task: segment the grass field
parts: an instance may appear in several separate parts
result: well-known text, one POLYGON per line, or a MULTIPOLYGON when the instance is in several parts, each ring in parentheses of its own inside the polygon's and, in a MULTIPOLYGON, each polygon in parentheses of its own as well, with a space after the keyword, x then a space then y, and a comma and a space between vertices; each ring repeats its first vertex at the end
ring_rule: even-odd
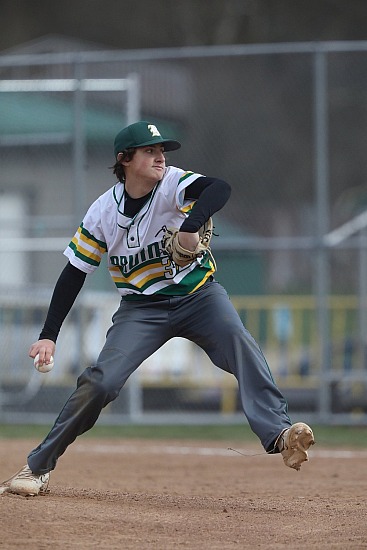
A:
MULTIPOLYGON (((158 439, 214 440, 257 441, 256 437, 247 425, 237 425, 230 425, 150 425, 96 426, 81 437, 90 438, 121 438, 158 439)), ((332 447, 352 447, 367 448, 367 426, 313 426, 316 443, 323 446, 332 447)), ((0 439, 29 438, 43 438, 48 430, 49 426, 29 425, 0 425, 0 439)))

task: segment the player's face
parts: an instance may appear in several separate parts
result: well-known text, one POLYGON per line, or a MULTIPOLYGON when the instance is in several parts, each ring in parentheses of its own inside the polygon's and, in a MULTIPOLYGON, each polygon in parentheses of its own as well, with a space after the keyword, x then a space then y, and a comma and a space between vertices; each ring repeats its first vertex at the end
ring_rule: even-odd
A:
POLYGON ((155 184, 158 181, 162 179, 165 169, 165 163, 164 148, 162 144, 156 144, 151 146, 146 146, 137 148, 134 155, 131 160, 124 164, 127 179, 150 181, 155 184))

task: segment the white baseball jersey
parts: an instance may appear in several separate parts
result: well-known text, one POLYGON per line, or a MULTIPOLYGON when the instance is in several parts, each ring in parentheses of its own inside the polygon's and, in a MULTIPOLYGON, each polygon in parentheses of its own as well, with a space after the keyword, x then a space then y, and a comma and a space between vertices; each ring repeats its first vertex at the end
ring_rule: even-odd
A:
POLYGON ((161 242, 165 227, 180 227, 195 203, 184 199, 186 187, 202 175, 170 166, 166 170, 163 178, 155 187, 146 203, 133 218, 124 214, 125 189, 123 183, 118 183, 98 198, 90 207, 72 240, 64 252, 71 264, 86 273, 92 273, 99 265, 103 254, 108 253, 108 268, 112 278, 120 294, 128 299, 133 299, 143 295, 163 294, 168 295, 186 295, 201 287, 216 269, 208 253, 184 268, 176 266, 162 249, 161 242))

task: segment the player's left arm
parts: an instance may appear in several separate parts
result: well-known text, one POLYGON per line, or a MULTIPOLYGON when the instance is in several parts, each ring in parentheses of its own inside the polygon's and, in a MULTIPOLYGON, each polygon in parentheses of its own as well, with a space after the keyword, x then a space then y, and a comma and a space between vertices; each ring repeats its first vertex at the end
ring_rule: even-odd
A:
POLYGON ((192 199, 197 200, 190 213, 181 226, 179 232, 179 242, 186 250, 194 250, 199 240, 198 231, 211 216, 225 205, 229 198, 231 193, 231 186, 226 182, 219 179, 207 177, 199 177, 185 189, 185 199, 192 199))
POLYGON ((231 188, 228 183, 220 179, 202 176, 197 179, 186 188, 185 193, 185 199, 194 199, 196 202, 187 218, 184 221, 180 228, 180 232, 196 233, 203 225, 213 214, 221 209, 225 205, 229 198, 231 193, 231 188))

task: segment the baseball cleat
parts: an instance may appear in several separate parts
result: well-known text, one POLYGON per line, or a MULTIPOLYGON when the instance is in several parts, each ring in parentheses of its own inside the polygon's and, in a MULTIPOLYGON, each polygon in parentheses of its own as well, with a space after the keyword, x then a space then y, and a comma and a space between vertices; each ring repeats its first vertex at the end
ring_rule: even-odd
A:
POLYGON ((298 471, 299 471, 302 463, 308 460, 308 450, 315 442, 312 429, 307 424, 300 422, 294 424, 288 429, 285 430, 280 436, 277 444, 280 452, 282 454, 285 465, 298 471))
POLYGON ((24 496, 35 496, 41 493, 45 493, 47 490, 50 475, 49 473, 37 475, 33 473, 27 465, 6 481, 1 484, 0 489, 0 494, 7 492, 17 494, 24 496))
POLYGON ((10 478, 4 481, 0 484, 0 495, 5 493, 9 492, 9 490, 10 482, 19 474, 21 470, 18 472, 10 478))

